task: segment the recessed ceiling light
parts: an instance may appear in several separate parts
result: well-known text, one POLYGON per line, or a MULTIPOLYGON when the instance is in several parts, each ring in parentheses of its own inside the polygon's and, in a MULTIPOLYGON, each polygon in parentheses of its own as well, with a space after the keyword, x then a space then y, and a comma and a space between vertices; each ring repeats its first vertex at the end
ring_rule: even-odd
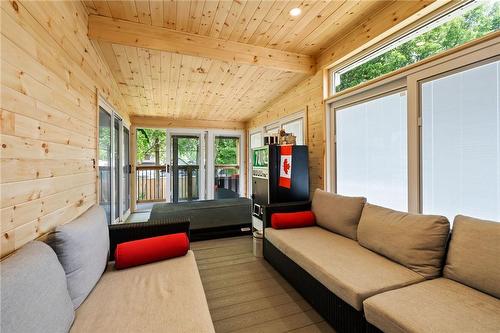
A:
POLYGON ((291 16, 296 17, 300 15, 302 11, 300 8, 296 7, 294 8, 292 8, 289 13, 291 16))

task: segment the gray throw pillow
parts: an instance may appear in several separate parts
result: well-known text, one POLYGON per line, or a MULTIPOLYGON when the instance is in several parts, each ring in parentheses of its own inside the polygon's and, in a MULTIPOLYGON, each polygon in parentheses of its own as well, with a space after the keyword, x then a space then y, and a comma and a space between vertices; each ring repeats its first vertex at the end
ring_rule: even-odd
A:
POLYGON ((54 232, 50 235, 48 243, 50 244, 56 253, 66 273, 69 293, 76 310, 90 293, 102 275, 106 268, 109 254, 109 233, 105 213, 102 207, 95 205, 90 209, 75 220, 63 225, 57 227, 54 232))
POLYGON ((56 333, 68 332, 74 320, 74 309, 68 292, 65 274, 53 250, 45 243, 38 241, 32 241, 21 248, 0 263, 1 298, 1 319, 0 332, 5 333, 27 332, 36 333, 44 333, 49 332, 56 333))

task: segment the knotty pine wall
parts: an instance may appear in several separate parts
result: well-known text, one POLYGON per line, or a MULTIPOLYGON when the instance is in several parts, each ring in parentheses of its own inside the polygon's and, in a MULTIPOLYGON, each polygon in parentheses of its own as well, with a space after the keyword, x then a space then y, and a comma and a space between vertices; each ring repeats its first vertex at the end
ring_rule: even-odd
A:
POLYGON ((121 113, 127 123, 126 108, 121 99, 117 85, 102 57, 99 49, 87 38, 87 20, 88 14, 80 1, 1 1, 1 126, 0 147, 1 256, 5 255, 56 226, 70 221, 82 213, 97 201, 96 192, 97 174, 92 161, 96 158, 97 118, 97 97, 100 93, 121 113))
POLYGON ((324 189, 324 161, 325 147, 324 142, 325 138, 324 129, 324 108, 322 92, 322 71, 318 71, 315 75, 308 78, 300 83, 278 98, 248 122, 247 127, 250 129, 265 125, 285 116, 298 112, 307 108, 307 143, 309 147, 310 180, 311 184, 311 193, 317 188, 324 189))

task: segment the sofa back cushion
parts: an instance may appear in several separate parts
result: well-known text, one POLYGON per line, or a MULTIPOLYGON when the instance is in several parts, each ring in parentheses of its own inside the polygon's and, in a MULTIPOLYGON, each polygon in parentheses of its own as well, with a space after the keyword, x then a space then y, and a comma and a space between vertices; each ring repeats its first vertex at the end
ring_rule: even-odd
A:
POLYGON ((39 241, 32 241, 24 246, 2 261, 0 265, 1 301, 1 320, 0 331, 4 333, 25 332, 68 332, 74 320, 74 309, 67 288, 65 273, 59 262, 55 253, 47 244, 39 241))
POLYGON ((455 218, 445 266, 443 273, 445 277, 456 281, 491 295, 500 299, 500 222, 487 221, 465 216, 459 215, 455 218))
POLYGON ((102 207, 96 205, 90 209, 75 220, 63 225, 57 227, 50 237, 48 242, 52 247, 56 253, 66 273, 69 293, 76 310, 89 294, 105 270, 107 265, 109 250, 109 233, 105 213, 102 207))
POLYGON ((355 240, 357 239, 357 229, 362 210, 366 202, 366 198, 362 197, 349 197, 331 193, 317 189, 314 194, 312 202, 312 210, 316 218, 316 223, 322 227, 336 233, 355 240))
POLYGON ((449 222, 446 217, 433 215, 410 214, 366 203, 358 228, 358 242, 363 246, 388 258, 403 265, 427 278, 437 278, 441 273, 449 232, 449 222))

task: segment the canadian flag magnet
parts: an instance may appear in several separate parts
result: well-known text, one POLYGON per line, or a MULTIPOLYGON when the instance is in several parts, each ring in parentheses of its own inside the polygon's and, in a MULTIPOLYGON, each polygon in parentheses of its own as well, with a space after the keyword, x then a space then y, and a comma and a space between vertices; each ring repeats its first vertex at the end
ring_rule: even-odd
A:
POLYGON ((279 186, 290 189, 291 187, 291 181, 292 159, 292 146, 281 146, 280 149, 281 158, 280 165, 280 171, 279 186))

